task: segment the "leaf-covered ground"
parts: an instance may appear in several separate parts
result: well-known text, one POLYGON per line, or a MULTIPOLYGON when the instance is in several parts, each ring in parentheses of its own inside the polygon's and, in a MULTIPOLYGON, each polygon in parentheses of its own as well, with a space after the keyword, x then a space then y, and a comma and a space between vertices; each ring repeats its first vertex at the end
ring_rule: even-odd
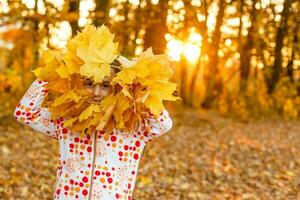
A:
MULTIPOLYGON (((279 119, 242 121, 222 118, 214 114, 187 109, 183 111, 172 113, 174 124, 172 131, 153 141, 146 148, 140 163, 139 171, 133 200, 192 200, 231 199, 238 200, 242 199, 291 200, 300 199, 300 122, 290 121, 284 121, 279 119)), ((13 125, 0 128, 0 199, 51 199, 54 190, 55 176, 58 149, 57 142, 24 127, 13 124, 13 125)))

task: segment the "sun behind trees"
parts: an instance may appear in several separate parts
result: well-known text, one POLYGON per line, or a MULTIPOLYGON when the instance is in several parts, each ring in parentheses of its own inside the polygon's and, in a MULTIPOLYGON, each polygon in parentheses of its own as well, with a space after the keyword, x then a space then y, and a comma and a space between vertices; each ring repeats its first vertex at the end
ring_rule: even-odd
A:
POLYGON ((1 101, 6 102, 0 109, 3 117, 8 115, 16 102, 7 100, 14 96, 20 96, 24 91, 24 86, 29 85, 33 78, 31 70, 39 66, 42 50, 47 49, 57 50, 66 47, 68 39, 87 24, 99 25, 105 23, 115 35, 118 42, 121 54, 130 57, 138 56, 152 45, 154 54, 167 53, 173 61, 172 66, 175 72, 171 80, 179 83, 179 93, 183 103, 195 107, 215 108, 224 115, 233 114, 239 117, 260 116, 269 116, 275 114, 283 115, 288 118, 298 118, 300 114, 299 64, 300 60, 299 49, 299 2, 295 0, 269 1, 263 0, 239 0, 235 1, 227 0, 206 0, 202 1, 194 0, 137 0, 123 1, 115 0, 95 1, 91 0, 71 1, 37 1, 26 0, 22 1, 4 1, 0 4, 1 44, 0 81, 1 101))

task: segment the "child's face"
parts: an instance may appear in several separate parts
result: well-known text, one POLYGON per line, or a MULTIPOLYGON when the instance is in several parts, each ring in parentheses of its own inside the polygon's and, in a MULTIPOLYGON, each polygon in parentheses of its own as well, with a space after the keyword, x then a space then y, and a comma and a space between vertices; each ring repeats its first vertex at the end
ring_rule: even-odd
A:
POLYGON ((102 82, 103 83, 93 84, 93 81, 91 79, 85 78, 83 82, 86 89, 89 92, 93 95, 93 100, 96 101, 100 101, 104 98, 110 94, 112 89, 110 85, 110 80, 106 77, 105 77, 102 82))
POLYGON ((86 78, 87 77, 82 77, 83 83, 87 91, 91 93, 93 96, 92 101, 97 102, 101 101, 102 100, 112 92, 112 87, 110 84, 111 78, 116 72, 114 71, 116 70, 111 69, 111 77, 106 77, 103 79, 101 83, 94 84, 92 79, 86 78))

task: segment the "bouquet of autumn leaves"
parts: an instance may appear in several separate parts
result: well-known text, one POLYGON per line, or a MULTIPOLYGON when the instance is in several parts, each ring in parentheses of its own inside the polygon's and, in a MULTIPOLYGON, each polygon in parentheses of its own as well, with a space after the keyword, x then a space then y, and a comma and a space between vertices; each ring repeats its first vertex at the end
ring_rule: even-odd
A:
POLYGON ((114 42, 114 36, 104 24, 98 28, 88 25, 73 38, 68 41, 67 48, 63 51, 48 50, 42 53, 42 65, 33 71, 36 76, 41 80, 47 81, 46 89, 49 91, 41 106, 48 108, 52 115, 52 118, 61 117, 65 117, 64 125, 73 131, 78 131, 84 134, 91 131, 107 129, 111 130, 114 128, 131 132, 135 127, 135 125, 141 123, 143 119, 149 112, 154 115, 158 115, 164 110, 163 100, 175 101, 179 99, 176 94, 176 84, 168 81, 172 73, 168 59, 165 55, 154 55, 151 48, 147 50, 138 57, 131 60, 121 56, 118 51, 118 43, 114 42), (91 79, 95 84, 100 83, 106 77, 110 78, 110 84, 113 89, 111 93, 98 103, 91 103, 92 94, 86 91, 82 81, 82 77, 91 79), (117 73, 111 75, 111 67, 116 67, 119 69, 117 73), (118 66, 113 66, 117 60, 118 66))

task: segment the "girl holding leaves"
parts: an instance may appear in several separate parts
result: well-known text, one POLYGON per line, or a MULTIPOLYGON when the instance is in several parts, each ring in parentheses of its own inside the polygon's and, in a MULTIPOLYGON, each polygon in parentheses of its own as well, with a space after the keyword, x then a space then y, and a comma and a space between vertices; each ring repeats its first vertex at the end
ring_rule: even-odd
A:
POLYGON ((114 37, 104 25, 98 28, 88 25, 74 38, 69 41, 65 51, 47 51, 43 53, 43 64, 34 71, 37 78, 29 88, 15 109, 14 115, 17 120, 59 141, 59 165, 57 169, 54 199, 92 199, 96 200, 131 199, 135 183, 140 156, 146 144, 154 138, 159 136, 171 129, 172 121, 162 103, 163 100, 175 100, 179 98, 173 95, 177 85, 168 81, 172 73, 166 58, 162 55, 153 55, 151 48, 145 52, 138 58, 131 61, 119 55, 117 43, 113 41, 114 37))

